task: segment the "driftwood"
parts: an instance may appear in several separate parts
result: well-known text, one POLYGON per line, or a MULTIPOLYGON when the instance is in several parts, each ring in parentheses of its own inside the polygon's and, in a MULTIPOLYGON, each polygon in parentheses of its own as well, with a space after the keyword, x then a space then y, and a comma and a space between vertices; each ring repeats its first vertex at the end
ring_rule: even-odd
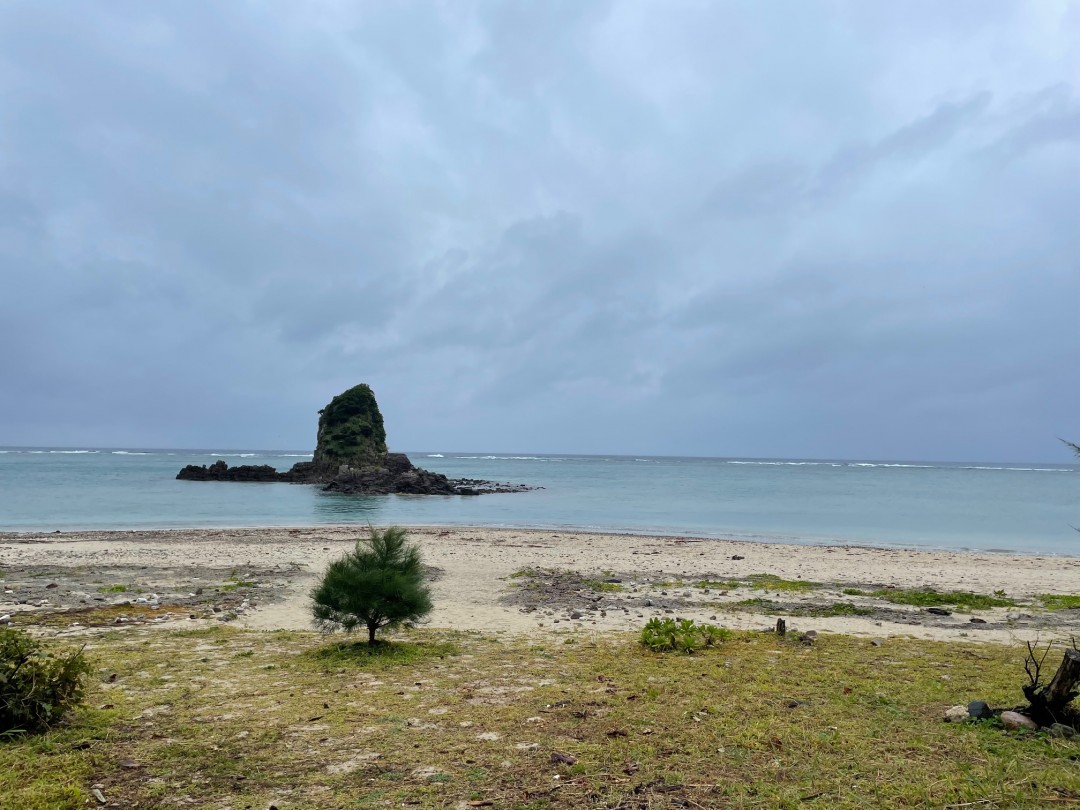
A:
POLYGON ((1049 651, 1050 644, 1040 657, 1036 657, 1036 648, 1029 643, 1025 667, 1030 683, 1022 688, 1030 704, 1024 713, 1041 726, 1049 726, 1055 723, 1074 724, 1079 717, 1076 711, 1067 705, 1080 693, 1080 650, 1074 648, 1065 650, 1064 658, 1051 680, 1046 685, 1042 683, 1042 666, 1049 651))

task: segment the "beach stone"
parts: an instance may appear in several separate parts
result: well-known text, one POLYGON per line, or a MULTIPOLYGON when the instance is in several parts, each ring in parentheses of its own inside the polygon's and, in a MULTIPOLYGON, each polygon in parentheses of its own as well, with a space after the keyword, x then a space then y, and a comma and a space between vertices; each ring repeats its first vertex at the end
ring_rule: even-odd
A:
POLYGON ((987 622, 986 620, 978 617, 971 617, 969 620, 970 623, 977 624, 986 624, 987 622))
POLYGON ((1008 730, 1015 730, 1021 728, 1034 731, 1037 731, 1039 727, 1032 719, 1020 713, 1012 711, 1006 711, 1001 714, 1000 719, 1004 727, 1008 730))
POLYGON ((927 612, 931 614, 942 616, 951 616, 951 611, 947 609, 938 607, 931 607, 927 608, 927 612))
POLYGON ((738 561, 743 560, 746 558, 744 556, 738 555, 734 555, 730 558, 734 561, 738 561))
POLYGON ((1078 731, 1071 726, 1059 723, 1055 723, 1050 726, 1049 733, 1053 737, 1068 739, 1072 739, 1078 736, 1078 731))
POLYGON ((576 610, 571 612, 570 617, 573 620, 578 620, 583 618, 583 614, 579 611, 576 610))
POLYGON ((968 704, 967 710, 969 715, 972 719, 981 720, 993 717, 993 713, 989 705, 984 701, 973 701, 968 704))
POLYGON ((969 717, 968 708, 962 705, 955 705, 945 710, 944 715, 945 722, 956 723, 968 721, 969 717))
POLYGON ((879 639, 874 639, 871 641, 871 645, 877 647, 881 647, 883 642, 879 639))

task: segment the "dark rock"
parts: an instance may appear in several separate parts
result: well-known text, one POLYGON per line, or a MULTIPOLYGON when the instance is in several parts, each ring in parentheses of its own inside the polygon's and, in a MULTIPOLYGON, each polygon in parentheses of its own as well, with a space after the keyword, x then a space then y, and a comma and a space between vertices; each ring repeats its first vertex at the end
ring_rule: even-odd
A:
POLYGON ((730 558, 735 561, 744 560, 745 558, 744 556, 738 555, 734 555, 730 558))
POLYGON ((208 466, 188 465, 177 474, 177 479, 196 481, 250 481, 322 484, 325 491, 343 494, 383 495, 387 494, 476 496, 481 494, 526 492, 537 487, 472 479, 449 479, 444 475, 415 467, 404 453, 388 453, 382 416, 370 387, 363 383, 338 395, 320 412, 316 448, 311 462, 299 462, 286 472, 280 472, 270 465, 242 465, 230 468, 222 459, 208 466))
POLYGON ((928 613, 936 615, 945 616, 951 616, 951 611, 947 609, 938 607, 930 607, 926 609, 928 613))
POLYGON ((986 620, 978 617, 971 617, 969 620, 970 623, 977 624, 986 624, 987 622, 986 620))
POLYGON ((971 718, 978 720, 988 719, 994 717, 993 712, 988 704, 983 701, 971 701, 967 707, 968 713, 971 718))
POLYGON ((1072 739, 1078 736, 1077 730, 1071 726, 1059 723, 1053 723, 1049 729, 1050 736, 1067 739, 1072 739))
POLYGON ((241 465, 231 468, 224 460, 219 460, 208 466, 187 465, 175 476, 179 480, 210 481, 270 481, 289 480, 286 473, 280 473, 273 467, 269 465, 241 465))

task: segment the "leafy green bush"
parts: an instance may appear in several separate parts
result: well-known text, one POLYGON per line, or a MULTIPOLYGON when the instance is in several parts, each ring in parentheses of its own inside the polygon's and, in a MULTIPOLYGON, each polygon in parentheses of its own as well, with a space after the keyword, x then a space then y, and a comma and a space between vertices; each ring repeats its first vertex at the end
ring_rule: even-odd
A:
POLYGON ((80 649, 67 655, 56 655, 47 651, 41 643, 22 631, 0 627, 0 735, 41 731, 59 721, 68 710, 78 705, 84 698, 87 678, 93 669, 80 649))
POLYGON ((430 613, 432 606, 429 589, 423 584, 425 577, 419 547, 408 544, 405 529, 392 527, 382 531, 371 529, 370 538, 358 540, 355 549, 329 566, 322 580, 312 594, 315 625, 324 631, 343 630, 348 633, 362 626, 368 628, 368 645, 375 645, 377 629, 418 621, 430 613))
POLYGON ((652 618, 646 624, 641 633, 641 643, 646 647, 656 652, 679 651, 689 654, 702 647, 718 646, 732 636, 731 631, 709 624, 698 624, 690 619, 676 620, 669 618, 652 618))

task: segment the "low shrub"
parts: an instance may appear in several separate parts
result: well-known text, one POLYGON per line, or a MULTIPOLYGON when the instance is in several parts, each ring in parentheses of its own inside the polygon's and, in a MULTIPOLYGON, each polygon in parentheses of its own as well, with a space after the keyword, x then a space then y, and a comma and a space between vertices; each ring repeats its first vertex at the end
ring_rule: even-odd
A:
POLYGON ((93 670, 82 650, 73 651, 66 655, 59 655, 47 651, 42 643, 22 631, 8 628, 0 628, 0 737, 40 731, 58 722, 68 710, 80 704, 84 698, 87 679, 93 670))
POLYGON ((732 637, 731 631, 709 624, 698 624, 690 619, 677 620, 669 618, 653 618, 647 622, 641 633, 641 643, 650 650, 657 652, 679 651, 689 654, 700 648, 717 646, 732 637))

